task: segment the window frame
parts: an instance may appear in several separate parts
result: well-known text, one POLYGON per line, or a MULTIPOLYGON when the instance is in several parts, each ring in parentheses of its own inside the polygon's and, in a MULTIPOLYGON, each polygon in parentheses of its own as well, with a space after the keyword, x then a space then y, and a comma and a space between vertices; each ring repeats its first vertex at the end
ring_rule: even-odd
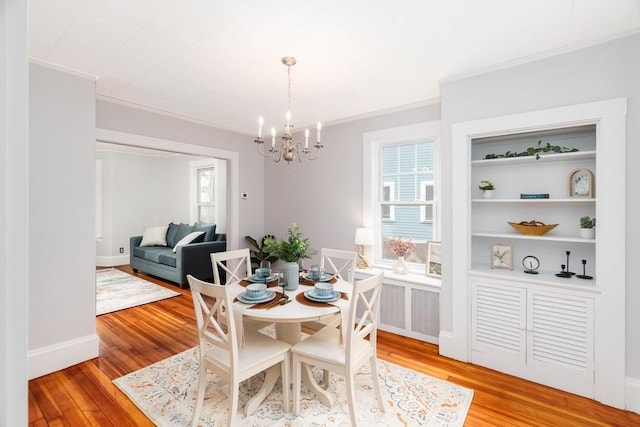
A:
MULTIPOLYGON (((441 226, 439 221, 441 204, 439 186, 441 181, 439 129, 440 124, 438 120, 378 131, 363 133, 363 226, 373 228, 375 236, 380 236, 382 232, 381 226, 383 222, 381 218, 380 200, 382 196, 382 187, 377 184, 382 181, 380 171, 382 166, 381 147, 391 144, 396 145, 416 142, 422 140, 432 140, 434 145, 434 164, 435 172, 433 178, 434 199, 429 204, 433 205, 433 240, 440 240, 441 226)), ((393 263, 393 260, 382 259, 382 244, 377 238, 375 244, 368 252, 369 257, 375 267, 389 269, 393 263)), ((425 275, 425 263, 410 263, 411 273, 425 275)), ((421 201, 399 202, 407 205, 416 204, 425 204, 421 201)))

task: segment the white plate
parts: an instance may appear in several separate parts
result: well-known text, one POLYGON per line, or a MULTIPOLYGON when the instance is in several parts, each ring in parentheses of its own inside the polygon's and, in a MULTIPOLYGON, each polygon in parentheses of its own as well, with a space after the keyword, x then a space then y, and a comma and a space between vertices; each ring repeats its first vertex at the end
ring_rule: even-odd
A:
POLYGON ((321 296, 317 295, 316 289, 310 289, 306 291, 305 290, 304 295, 307 299, 318 302, 330 302, 337 301, 341 297, 341 293, 337 291, 333 290, 331 295, 326 296, 321 296))
POLYGON ((261 276, 254 275, 249 276, 248 280, 255 283, 264 283, 272 281, 276 279, 276 275, 269 276, 265 278, 261 276))
POLYGON ((269 290, 265 290, 265 294, 262 298, 258 299, 255 299, 247 298, 247 293, 246 291, 238 295, 237 298, 240 302, 248 304, 254 304, 261 303, 273 300, 274 299, 276 295, 274 291, 269 290))
POLYGON ((325 282, 332 278, 332 275, 327 273, 323 273, 320 279, 313 279, 310 273, 308 273, 305 275, 305 279, 309 281, 320 282, 325 282))

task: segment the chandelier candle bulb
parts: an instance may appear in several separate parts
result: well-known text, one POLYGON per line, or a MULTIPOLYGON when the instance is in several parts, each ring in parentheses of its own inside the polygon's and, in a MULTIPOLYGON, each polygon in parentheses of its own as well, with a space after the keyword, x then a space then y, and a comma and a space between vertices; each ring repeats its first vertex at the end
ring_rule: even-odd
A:
POLYGON ((305 149, 308 149, 309 135, 309 129, 305 129, 305 149))
POLYGON ((321 141, 321 131, 322 127, 321 122, 318 122, 317 125, 317 143, 320 143, 321 141))
POLYGON ((264 122, 264 120, 262 116, 258 119, 259 128, 258 131, 258 138, 259 140, 262 136, 262 129, 264 122))
POLYGON ((276 132, 275 128, 273 128, 271 129, 272 143, 272 148, 273 150, 275 146, 275 142, 276 132))

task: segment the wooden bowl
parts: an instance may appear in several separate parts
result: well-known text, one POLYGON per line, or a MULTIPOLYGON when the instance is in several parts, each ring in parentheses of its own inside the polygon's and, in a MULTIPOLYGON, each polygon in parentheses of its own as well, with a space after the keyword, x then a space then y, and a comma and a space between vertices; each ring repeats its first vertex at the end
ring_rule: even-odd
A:
POLYGON ((544 224, 540 222, 536 222, 537 225, 526 225, 512 222, 508 222, 508 224, 521 234, 525 235, 542 236, 559 225, 557 224, 544 224))

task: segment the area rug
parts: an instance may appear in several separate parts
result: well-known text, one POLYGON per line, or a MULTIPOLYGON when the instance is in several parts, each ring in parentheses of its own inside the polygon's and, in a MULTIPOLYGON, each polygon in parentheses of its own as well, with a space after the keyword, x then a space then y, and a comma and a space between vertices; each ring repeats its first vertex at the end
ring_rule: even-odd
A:
POLYGON ((116 269, 107 269, 96 271, 96 315, 104 314, 180 295, 180 293, 176 292, 126 273, 116 269))
MULTIPOLYGON (((381 412, 378 408, 368 366, 357 373, 355 388, 359 426, 463 426, 473 395, 472 390, 413 371, 379 359, 380 382, 386 412, 381 412)), ((114 380, 115 384, 159 427, 188 426, 191 422, 198 380, 198 366, 197 347, 186 351, 114 380)), ((299 417, 283 413, 281 381, 277 381, 275 388, 252 415, 243 417, 244 403, 262 386, 263 376, 258 374, 250 383, 251 390, 247 390, 247 382, 242 382, 236 426, 350 426, 344 378, 333 374, 328 389, 332 397, 333 405, 331 409, 321 403, 303 385, 299 417)), ((209 372, 208 381, 200 422, 201 426, 227 426, 229 385, 219 377, 209 372)), ((313 374, 318 382, 322 377, 322 371, 312 367, 313 374)))

